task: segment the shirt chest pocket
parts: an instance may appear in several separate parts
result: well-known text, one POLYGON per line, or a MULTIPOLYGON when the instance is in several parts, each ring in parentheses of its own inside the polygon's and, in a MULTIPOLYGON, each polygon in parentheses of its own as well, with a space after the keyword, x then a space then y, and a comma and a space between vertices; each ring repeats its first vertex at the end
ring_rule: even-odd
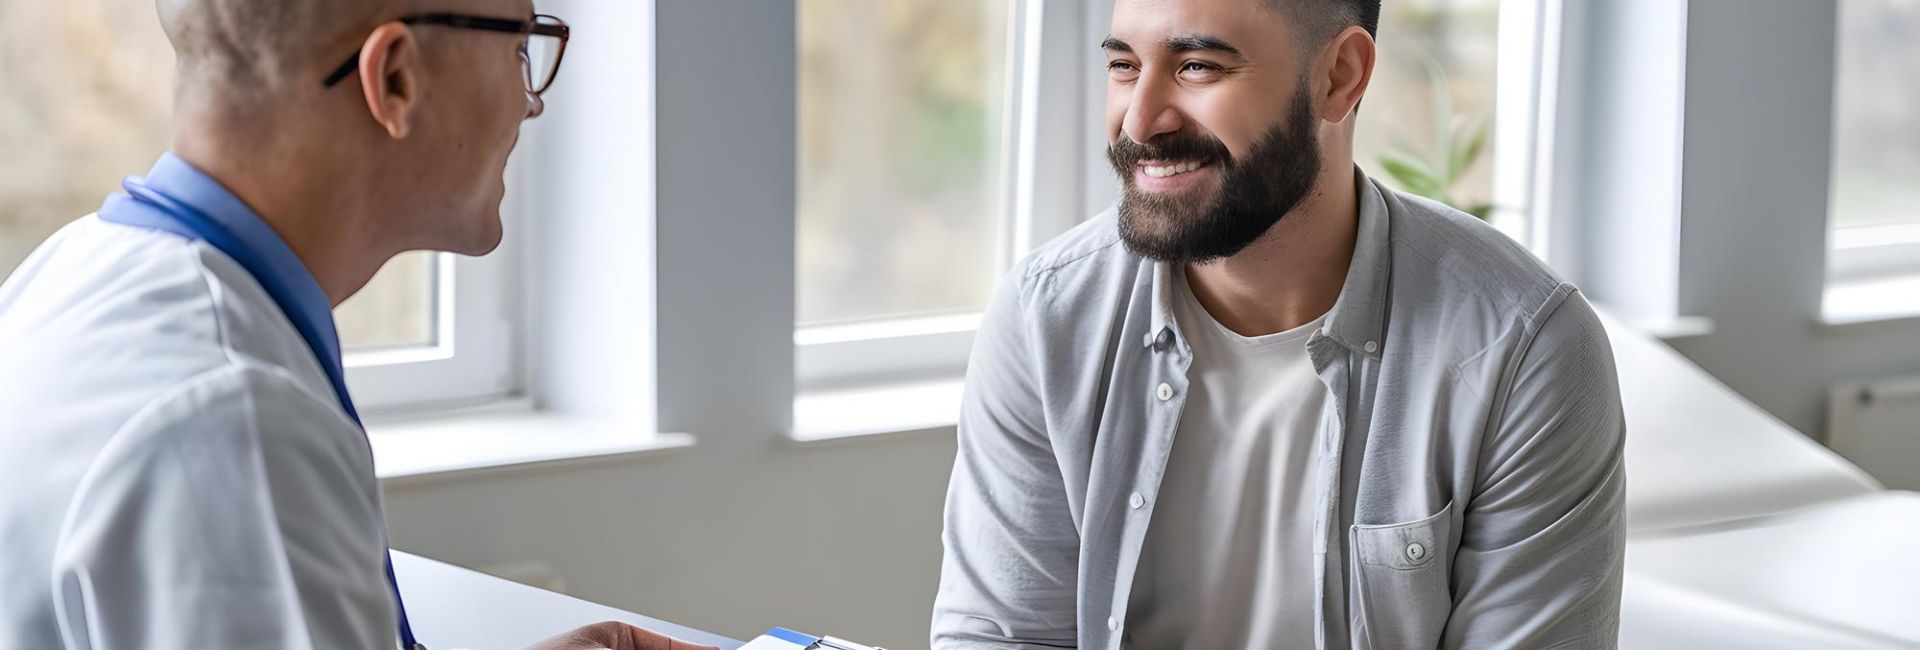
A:
POLYGON ((1411 522, 1383 525, 1354 525, 1351 530, 1353 555, 1352 573, 1355 584, 1354 647, 1381 650, 1437 647, 1452 608, 1450 585, 1452 503, 1433 515, 1411 522))

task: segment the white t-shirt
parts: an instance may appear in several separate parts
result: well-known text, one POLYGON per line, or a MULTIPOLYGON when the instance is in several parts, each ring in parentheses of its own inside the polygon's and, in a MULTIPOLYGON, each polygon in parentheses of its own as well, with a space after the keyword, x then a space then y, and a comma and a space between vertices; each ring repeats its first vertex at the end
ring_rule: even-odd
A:
POLYGON ((1174 278, 1174 317, 1194 356, 1188 372, 1190 386, 1131 592, 1123 647, 1144 649, 1283 648, 1313 647, 1315 581, 1313 543, 1319 424, 1327 391, 1315 373, 1306 348, 1307 338, 1322 326, 1325 316, 1288 331, 1251 338, 1240 336, 1218 323, 1193 296, 1183 272, 1174 278))

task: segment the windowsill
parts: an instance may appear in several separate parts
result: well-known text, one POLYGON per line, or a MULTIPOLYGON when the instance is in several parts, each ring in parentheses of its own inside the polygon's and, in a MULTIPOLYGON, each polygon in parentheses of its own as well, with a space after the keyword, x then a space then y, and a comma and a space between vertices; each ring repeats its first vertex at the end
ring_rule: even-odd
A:
POLYGON ((951 432, 956 425, 962 390, 962 380, 950 380, 886 385, 878 387, 807 392, 795 399, 793 431, 788 435, 793 441, 805 443, 865 438, 920 432, 951 432))
POLYGON ((1920 318, 1920 275, 1829 284, 1822 298, 1821 323, 1827 326, 1845 326, 1920 318))
POLYGON ((534 410, 526 403, 507 403, 446 414, 377 420, 367 426, 375 458, 375 472, 385 489, 484 473, 565 467, 658 455, 694 446, 695 437, 682 433, 646 434, 629 425, 534 410))

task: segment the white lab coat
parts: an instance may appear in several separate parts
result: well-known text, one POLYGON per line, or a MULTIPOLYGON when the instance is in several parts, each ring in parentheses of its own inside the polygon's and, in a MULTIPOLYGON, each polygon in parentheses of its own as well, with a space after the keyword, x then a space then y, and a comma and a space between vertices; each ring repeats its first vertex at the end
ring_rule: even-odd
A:
POLYGON ((39 248, 0 289, 0 587, 0 649, 97 648, 396 648, 395 610, 385 577, 382 507, 366 438, 341 407, 314 355, 277 305, 247 271, 215 248, 168 233, 104 222, 91 216, 72 223, 39 248))

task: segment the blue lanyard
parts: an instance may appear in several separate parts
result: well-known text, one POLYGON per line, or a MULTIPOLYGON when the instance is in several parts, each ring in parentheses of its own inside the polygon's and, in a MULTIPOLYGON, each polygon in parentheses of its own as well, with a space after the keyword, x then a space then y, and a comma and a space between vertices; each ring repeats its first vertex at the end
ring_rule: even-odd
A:
MULTIPOLYGON (((268 271, 269 267, 258 253, 247 247, 239 237, 199 210, 148 185, 142 179, 128 178, 122 184, 131 200, 153 209, 134 210, 124 201, 110 201, 99 211, 99 218, 108 222, 163 231, 206 242, 237 262, 256 279, 289 319, 312 351, 327 375, 343 409, 359 425, 360 419, 346 388, 342 361, 337 341, 324 336, 318 318, 332 318, 331 313, 317 314, 299 308, 292 289, 282 277, 268 271)), ((385 563, 385 572, 396 606, 401 647, 408 650, 423 649, 412 632, 395 576, 389 550, 385 563)))

